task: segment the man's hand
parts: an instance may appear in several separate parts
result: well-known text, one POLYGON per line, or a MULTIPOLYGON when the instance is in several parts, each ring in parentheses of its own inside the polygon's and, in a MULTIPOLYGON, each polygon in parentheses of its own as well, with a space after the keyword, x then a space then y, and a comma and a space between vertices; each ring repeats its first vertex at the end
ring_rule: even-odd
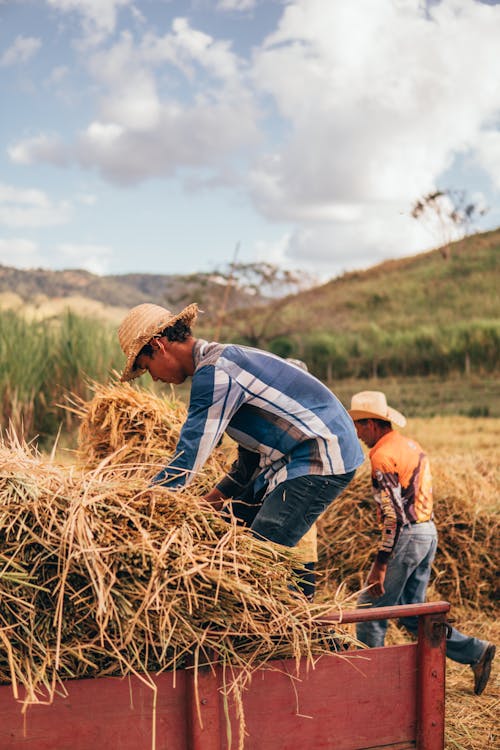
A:
POLYGON ((209 503, 216 511, 220 511, 222 509, 224 500, 227 499, 225 495, 216 488, 214 488, 202 497, 203 499, 209 503))
POLYGON ((368 575, 366 586, 370 587, 370 593, 372 596, 377 598, 381 596, 385 593, 384 583, 387 569, 387 563, 382 563, 376 560, 375 560, 368 575))

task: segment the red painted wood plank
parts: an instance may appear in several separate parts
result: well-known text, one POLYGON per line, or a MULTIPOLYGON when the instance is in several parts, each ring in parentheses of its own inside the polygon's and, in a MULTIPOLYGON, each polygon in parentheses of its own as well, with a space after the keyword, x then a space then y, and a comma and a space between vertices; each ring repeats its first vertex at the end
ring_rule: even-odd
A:
MULTIPOLYGON (((404 607, 371 609, 333 615, 325 620, 351 622, 419 614, 419 644, 351 652, 342 658, 333 655, 320 659, 314 671, 302 668, 299 681, 286 675, 294 672, 294 661, 275 662, 273 671, 263 670, 256 673, 243 699, 249 734, 245 750, 301 750, 305 748, 345 750, 406 750, 417 745, 420 750, 442 750, 444 743, 444 657, 443 623, 450 604, 438 602, 404 607)), ((14 701, 10 687, 0 687, 0 750, 150 750, 156 733, 156 750, 227 750, 222 696, 216 691, 222 683, 219 667, 215 673, 199 671, 197 689, 190 670, 164 674, 154 678, 158 690, 156 708, 153 707, 153 691, 137 678, 105 678, 67 682, 68 697, 57 696, 52 706, 31 706, 24 720, 20 705, 14 701)), ((234 736, 237 730, 234 707, 231 712, 234 736)))
POLYGON ((340 612, 337 610, 331 614, 316 618, 315 621, 319 623, 330 623, 334 622, 353 623, 379 620, 386 619, 398 619, 403 617, 429 615, 432 614, 444 614, 449 612, 451 605, 447 602, 440 601, 438 602, 430 602, 415 604, 373 608, 369 608, 353 610, 348 610, 340 612))
MULTIPOLYGON (((277 662, 275 672, 264 670, 254 675, 251 685, 243 698, 249 736, 244 747, 249 750, 304 750, 304 748, 346 750, 361 750, 399 743, 401 747, 415 747, 416 727, 416 644, 357 652, 356 658, 322 657, 314 670, 303 671, 301 681, 292 681, 285 671, 293 673, 289 662, 277 662)), ((233 733, 237 731, 233 713, 233 733)))
POLYGON ((153 735, 153 720, 156 716, 156 750, 185 750, 185 720, 185 673, 180 671, 175 675, 176 685, 173 689, 173 673, 165 673, 153 679, 158 689, 156 711, 153 711, 154 692, 137 678, 101 678, 90 680, 73 680, 65 683, 68 694, 66 698, 57 695, 52 705, 35 705, 28 708, 25 718, 21 712, 21 705, 14 700, 9 686, 0 687, 0 750, 119 750, 151 750, 153 735))
POLYGON ((209 669, 200 669, 197 674, 193 669, 186 671, 186 750, 220 750, 221 744, 221 695, 219 689, 221 678, 221 671, 219 667, 213 671, 209 669))

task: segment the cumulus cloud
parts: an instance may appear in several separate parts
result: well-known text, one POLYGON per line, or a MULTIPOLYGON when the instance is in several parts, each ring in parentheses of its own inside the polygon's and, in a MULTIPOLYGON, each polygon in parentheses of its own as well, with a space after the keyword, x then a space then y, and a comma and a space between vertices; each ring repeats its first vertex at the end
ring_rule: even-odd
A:
POLYGON ((132 0, 47 0, 48 4, 53 8, 59 11, 76 13, 82 18, 82 24, 86 42, 90 44, 96 44, 115 30, 117 19, 117 14, 120 8, 132 5, 132 0))
POLYGON ((69 201, 62 201, 55 203, 42 191, 35 189, 20 189, 0 183, 0 226, 12 228, 23 227, 28 228, 60 225, 68 222, 72 214, 72 209, 69 201))
POLYGON ((259 242, 255 248, 256 256, 260 259, 291 268, 311 268, 317 277, 325 280, 348 270, 361 269, 385 260, 415 253, 434 246, 436 242, 436 235, 428 231, 425 225, 414 220, 406 213, 401 212, 396 204, 382 204, 374 205, 368 204, 352 207, 339 221, 312 221, 300 223, 273 243, 259 242))
POLYGON ((326 6, 321 0, 298 0, 286 8, 278 29, 255 58, 255 84, 271 93, 283 118, 291 125, 291 135, 282 148, 264 157, 252 175, 253 192, 260 209, 275 219, 289 219, 311 206, 331 206, 334 212, 339 201, 410 201, 420 196, 452 162, 455 156, 481 140, 483 126, 499 112, 500 100, 494 90, 500 74, 497 40, 500 33, 500 9, 454 0, 431 7, 429 19, 417 0, 400 2, 360 0, 349 5, 333 3, 326 6))
POLYGON ((0 66, 5 67, 12 66, 28 62, 38 51, 41 46, 41 40, 34 37, 24 37, 20 35, 16 37, 14 43, 9 47, 8 47, 0 58, 0 66))
POLYGON ((15 163, 26 165, 30 165, 39 162, 45 162, 60 166, 65 166, 68 161, 68 155, 66 147, 57 135, 41 134, 37 136, 19 141, 7 148, 7 152, 11 160, 15 163))
MULTIPOLYGON (((287 0, 275 31, 244 60, 228 40, 213 37, 184 17, 175 19, 166 34, 152 33, 141 14, 141 30, 124 33, 84 56, 96 98, 92 118, 64 145, 57 136, 41 135, 10 145, 9 156, 17 163, 75 164, 98 171, 109 181, 126 187, 150 178, 182 175, 187 186, 227 183, 227 175, 246 189, 258 212, 269 220, 295 226, 272 251, 298 263, 306 258, 333 269, 338 253, 354 262, 387 258, 407 247, 409 252, 434 242, 409 215, 413 202, 440 184, 441 176, 466 153, 500 189, 499 74, 500 6, 460 0, 425 3, 420 0, 358 0, 349 4, 322 0, 287 0)), ((118 10, 127 7, 133 16, 132 0, 48 0, 58 10, 77 13, 102 39, 116 30, 118 10)), ((218 11, 245 11, 257 6, 256 0, 217 0, 218 11)))
POLYGON ((476 146, 476 157, 477 161, 484 170, 490 174, 493 183, 496 189, 500 191, 500 130, 485 129, 480 140, 476 146))
POLYGON ((185 19, 176 19, 172 25, 172 31, 161 37, 149 34, 137 46, 129 33, 124 33, 116 43, 90 57, 88 65, 100 92, 98 117, 80 132, 73 143, 64 145, 57 137, 42 135, 15 143, 9 149, 10 158, 18 163, 31 164, 38 160, 62 165, 76 162, 87 168, 95 168, 112 182, 128 185, 156 176, 172 176, 180 169, 210 169, 227 175, 227 162, 258 141, 258 110, 242 79, 241 64, 226 42, 217 42, 209 36, 191 28, 185 19), (181 96, 167 92, 160 97, 155 73, 157 67, 167 63, 180 72, 184 85, 181 96))
POLYGON ((218 0, 217 7, 218 10, 227 11, 245 11, 253 9, 257 4, 257 0, 218 0))
POLYGON ((485 134, 486 127, 500 115, 498 38, 500 34, 500 9, 463 0, 448 0, 424 10, 422 3, 416 0, 324 4, 321 0, 296 0, 286 6, 278 28, 255 54, 253 73, 255 89, 269 93, 289 133, 279 147, 262 155, 250 174, 249 184, 257 210, 272 220, 304 223, 289 239, 286 254, 292 258, 317 256, 318 262, 332 263, 337 248, 355 262, 357 253, 375 260, 392 256, 392 245, 417 247, 419 230, 411 220, 399 221, 396 217, 409 213, 411 203, 438 184, 440 175, 453 164, 456 157, 475 148, 481 165, 498 185, 500 141, 497 129, 485 134))

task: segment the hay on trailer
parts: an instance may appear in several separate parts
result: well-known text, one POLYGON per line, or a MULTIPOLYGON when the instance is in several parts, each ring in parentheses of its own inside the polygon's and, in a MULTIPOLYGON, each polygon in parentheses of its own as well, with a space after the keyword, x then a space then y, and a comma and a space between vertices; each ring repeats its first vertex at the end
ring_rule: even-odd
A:
MULTIPOLYGON (((499 599, 496 577, 500 562, 498 497, 499 493, 498 468, 486 466, 480 457, 447 456, 432 462, 435 518, 439 536, 439 544, 433 568, 433 580, 440 596, 455 604, 467 604, 491 609, 499 599)), ((379 540, 368 462, 364 463, 353 481, 318 521, 319 569, 322 573, 323 587, 328 596, 332 581, 342 581, 349 591, 356 591, 362 587, 379 540)))
MULTIPOLYGON (((289 589, 295 558, 287 549, 259 541, 233 523, 228 523, 190 492, 172 492, 162 488, 151 489, 142 476, 132 480, 126 466, 122 477, 118 465, 88 472, 51 465, 25 446, 0 444, 0 597, 0 683, 11 683, 15 697, 20 696, 20 686, 26 689, 26 703, 52 699, 62 680, 92 676, 140 674, 184 667, 190 658, 198 665, 222 661, 232 675, 225 688, 236 695, 255 668, 266 664, 270 659, 307 657, 312 664, 314 654, 330 653, 331 630, 318 628, 312 617, 331 611, 335 603, 313 607, 299 594, 289 589)), ((339 626, 335 637, 350 643, 354 639, 339 626)))
MULTIPOLYGON (((170 398, 159 396, 130 383, 113 382, 109 384, 90 383, 94 395, 88 402, 73 394, 69 395, 65 408, 79 418, 77 458, 86 469, 95 468, 105 459, 109 466, 117 465, 122 475, 127 464, 131 476, 144 475, 151 478, 163 467, 174 454, 180 431, 187 415, 186 406, 171 393, 170 398)), ((214 485, 224 472, 234 452, 225 448, 219 447, 214 450, 191 488, 197 494, 203 494, 214 485)))

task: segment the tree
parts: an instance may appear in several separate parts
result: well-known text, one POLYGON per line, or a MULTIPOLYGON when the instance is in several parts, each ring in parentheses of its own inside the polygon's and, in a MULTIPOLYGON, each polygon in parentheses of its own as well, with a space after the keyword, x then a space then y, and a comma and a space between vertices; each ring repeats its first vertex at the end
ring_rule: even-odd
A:
POLYGON ((469 201, 465 190, 459 190, 448 189, 431 192, 415 202, 412 208, 411 216, 420 221, 436 238, 440 246, 440 252, 447 261, 451 256, 451 249, 450 245, 453 240, 470 235, 477 221, 488 211, 488 207, 484 207, 478 202, 469 201))
POLYGON ((229 292, 224 294, 225 309, 217 317, 216 333, 228 326, 233 333, 240 334, 251 346, 262 347, 275 338, 292 334, 293 330, 283 314, 293 296, 313 286, 315 282, 313 276, 302 271, 284 269, 268 262, 243 264, 239 263, 230 264, 230 272, 226 276, 229 292), (253 299, 255 303, 249 307, 247 299, 253 299), (238 300, 247 300, 246 305, 238 304, 238 300), (245 311, 236 310, 245 307, 245 311))

